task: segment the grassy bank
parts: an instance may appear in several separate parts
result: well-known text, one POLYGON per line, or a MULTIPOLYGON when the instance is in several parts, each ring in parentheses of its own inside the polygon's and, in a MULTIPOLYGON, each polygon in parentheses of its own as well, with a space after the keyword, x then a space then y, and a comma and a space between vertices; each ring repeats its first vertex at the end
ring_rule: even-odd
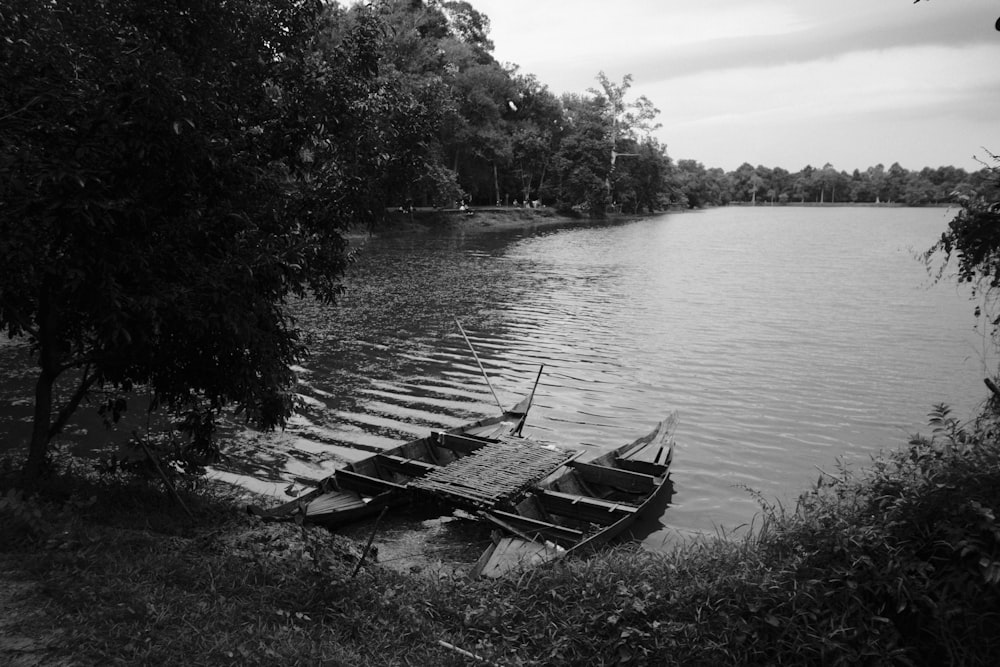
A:
POLYGON ((150 486, 101 481, 72 472, 53 478, 47 499, 28 501, 8 492, 0 506, 0 608, 5 609, 0 642, 0 664, 241 664, 458 665, 478 663, 460 650, 500 665, 597 664, 902 664, 991 664, 1000 649, 1000 461, 996 429, 989 421, 964 430, 943 411, 934 413, 933 435, 874 461, 868 470, 824 475, 792 510, 763 504, 760 533, 742 540, 696 539, 664 555, 623 547, 595 557, 542 567, 501 582, 409 577, 368 562, 358 569, 359 546, 334 535, 293 525, 261 525, 242 515, 240 499, 216 486, 182 491, 194 519, 150 486))

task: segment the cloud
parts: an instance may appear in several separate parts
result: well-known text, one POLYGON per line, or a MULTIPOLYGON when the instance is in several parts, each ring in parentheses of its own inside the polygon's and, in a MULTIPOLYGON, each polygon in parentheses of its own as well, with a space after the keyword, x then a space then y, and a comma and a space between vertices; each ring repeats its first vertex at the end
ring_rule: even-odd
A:
POLYGON ((1000 35, 993 26, 1000 12, 997 0, 929 0, 915 5, 909 0, 614 0, 470 0, 492 20, 497 59, 517 63, 556 93, 582 93, 596 84, 595 75, 604 70, 613 81, 632 73, 634 95, 646 95, 662 111, 660 136, 674 157, 698 159, 708 166, 734 168, 744 161, 794 169, 831 162, 841 169, 898 161, 909 168, 950 164, 978 169, 971 157, 995 139, 1000 102, 1000 35))
POLYGON ((864 13, 851 13, 821 23, 810 17, 803 17, 802 29, 770 35, 751 35, 676 45, 668 44, 653 52, 630 54, 622 65, 639 79, 661 80, 709 71, 753 67, 774 67, 798 63, 809 63, 857 52, 877 51, 918 46, 941 46, 968 47, 977 44, 999 42, 993 24, 995 17, 981 6, 957 5, 951 3, 948 12, 923 12, 916 8, 911 12, 886 12, 884 6, 870 4, 864 13))
POLYGON ((969 63, 1000 62, 1000 44, 967 47, 913 46, 874 53, 857 51, 819 61, 707 71, 673 79, 644 83, 637 78, 636 93, 648 95, 663 111, 661 138, 670 148, 671 155, 696 158, 708 165, 733 168, 743 161, 789 167, 798 164, 832 162, 839 167, 865 167, 878 162, 904 161, 917 166, 948 164, 976 168, 968 159, 995 136, 995 118, 1000 117, 1000 73, 989 67, 969 67, 969 63))

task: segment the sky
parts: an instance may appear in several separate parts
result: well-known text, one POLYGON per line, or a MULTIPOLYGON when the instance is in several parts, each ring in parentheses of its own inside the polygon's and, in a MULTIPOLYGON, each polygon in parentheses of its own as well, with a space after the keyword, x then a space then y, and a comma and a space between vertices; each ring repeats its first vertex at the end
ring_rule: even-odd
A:
POLYGON ((631 98, 644 94, 661 111, 657 136, 673 159, 691 159, 730 171, 745 162, 797 171, 808 165, 820 167, 828 163, 844 171, 897 162, 909 170, 950 165, 975 171, 991 161, 987 152, 1000 153, 1000 35, 995 26, 1000 14, 999 0, 753 0, 470 0, 471 5, 490 18, 495 58, 534 75, 554 93, 586 93, 602 70, 615 83, 632 74, 631 98))

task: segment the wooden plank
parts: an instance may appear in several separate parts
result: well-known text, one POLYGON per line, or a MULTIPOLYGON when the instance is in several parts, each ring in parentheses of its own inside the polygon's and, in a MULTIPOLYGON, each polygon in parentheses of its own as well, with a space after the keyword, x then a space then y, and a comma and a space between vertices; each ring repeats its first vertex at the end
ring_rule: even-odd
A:
POLYGON ((353 491, 333 491, 319 495, 306 504, 304 512, 307 517, 330 514, 363 508, 365 503, 358 493, 353 491))
POLYGON ((543 544, 524 540, 516 537, 504 537, 487 551, 477 564, 473 571, 473 576, 480 576, 490 578, 496 578, 501 577, 511 572, 556 559, 563 553, 556 549, 543 544))
POLYGON ((406 492, 406 487, 395 483, 346 470, 342 469, 335 472, 336 479, 339 485, 345 488, 359 492, 364 494, 373 496, 388 491, 393 491, 406 492))
POLYGON ((581 531, 540 520, 498 510, 483 514, 488 519, 494 517, 513 526, 519 530, 531 535, 536 535, 553 541, 574 544, 581 540, 585 534, 581 531))
POLYGON ((379 464, 391 470, 413 477, 424 475, 439 468, 437 465, 419 460, 406 458, 394 455, 384 454, 378 454, 376 457, 379 464))
POLYGON ((673 432, 676 428, 677 420, 677 413, 671 413, 668 417, 659 423, 654 431, 645 436, 639 438, 620 453, 622 459, 642 460, 653 463, 670 463, 657 459, 661 458, 664 450, 668 453, 672 451, 673 432))
POLYGON ((574 518, 603 525, 609 525, 636 512, 636 508, 629 505, 611 502, 589 497, 546 490, 542 490, 536 493, 546 510, 553 514, 574 518))
POLYGON ((655 478, 651 475, 613 467, 597 465, 576 461, 570 463, 584 481, 613 487, 631 493, 650 493, 655 487, 655 478))

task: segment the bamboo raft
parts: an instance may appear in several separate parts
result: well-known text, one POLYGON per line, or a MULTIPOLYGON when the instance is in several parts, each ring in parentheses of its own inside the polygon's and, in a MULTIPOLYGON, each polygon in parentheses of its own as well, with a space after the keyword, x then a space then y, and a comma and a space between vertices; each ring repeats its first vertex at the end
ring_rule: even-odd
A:
POLYGON ((668 477, 673 455, 676 415, 671 414, 645 436, 586 461, 572 457, 553 471, 505 501, 479 511, 480 518, 494 524, 502 530, 493 545, 486 550, 473 569, 474 576, 498 577, 521 568, 591 550, 624 533, 641 515, 669 498, 673 488, 668 477))
POLYGON ((490 509, 504 504, 533 484, 582 453, 548 448, 528 438, 505 436, 483 446, 471 454, 409 482, 409 488, 435 497, 446 502, 472 509, 490 509))

